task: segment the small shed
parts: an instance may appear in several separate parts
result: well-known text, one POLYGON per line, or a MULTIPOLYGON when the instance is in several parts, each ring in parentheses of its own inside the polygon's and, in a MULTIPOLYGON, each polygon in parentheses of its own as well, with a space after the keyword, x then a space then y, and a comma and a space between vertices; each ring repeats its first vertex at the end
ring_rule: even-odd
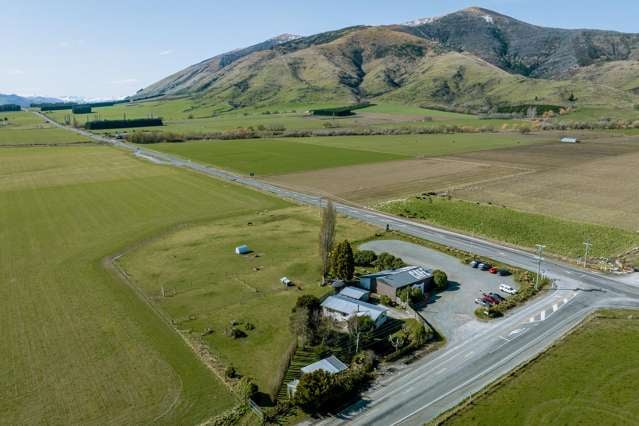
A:
POLYGON ((288 288, 290 286, 294 283, 287 277, 282 277, 280 280, 281 284, 288 288))
POLYGON ((235 253, 238 255, 244 255, 248 254, 252 252, 250 248, 246 245, 242 245, 235 248, 235 253))
POLYGON ((354 287, 346 287, 339 293, 343 296, 362 301, 368 301, 369 299, 370 292, 366 290, 354 287))
MULTIPOLYGON (((348 366, 341 361, 336 356, 331 355, 331 356, 314 363, 301 368, 301 373, 302 375, 311 373, 315 371, 322 370, 330 374, 338 374, 348 369, 348 366)), ((287 393, 291 398, 295 393, 299 384, 299 379, 295 379, 287 384, 287 393)))
POLYGON ((565 137, 561 139, 562 144, 563 143, 570 143, 574 144, 579 142, 579 140, 575 137, 565 137))

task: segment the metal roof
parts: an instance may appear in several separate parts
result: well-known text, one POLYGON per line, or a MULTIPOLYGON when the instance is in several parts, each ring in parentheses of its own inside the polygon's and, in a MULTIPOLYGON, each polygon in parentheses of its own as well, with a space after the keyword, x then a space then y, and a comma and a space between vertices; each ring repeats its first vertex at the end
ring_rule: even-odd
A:
POLYGON ((368 315, 375 322, 381 315, 385 314, 388 310, 382 307, 340 295, 336 295, 334 296, 330 296, 322 303, 322 307, 347 315, 368 315))
POLYGON ((345 287, 339 294, 343 296, 355 299, 361 299, 361 297, 370 294, 370 292, 369 291, 354 287, 345 287))
POLYGON ((340 373, 349 367, 341 361, 335 356, 331 356, 326 358, 302 368, 301 369, 302 374, 308 374, 318 370, 323 370, 329 373, 334 374, 340 373))
POLYGON ((400 288, 415 284, 420 283, 428 279, 432 278, 432 270, 430 270, 420 266, 408 266, 395 270, 389 270, 365 276, 366 277, 371 277, 376 278, 395 288, 400 288))

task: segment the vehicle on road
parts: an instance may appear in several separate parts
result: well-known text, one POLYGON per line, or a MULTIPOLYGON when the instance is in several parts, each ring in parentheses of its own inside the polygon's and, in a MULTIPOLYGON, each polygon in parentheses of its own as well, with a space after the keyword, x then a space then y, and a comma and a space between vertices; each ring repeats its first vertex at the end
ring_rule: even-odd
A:
POLYGON ((498 269, 494 267, 491 268, 487 271, 490 272, 492 274, 496 274, 498 273, 498 269))
POLYGON ((513 295, 517 293, 517 290, 510 286, 506 284, 500 284, 499 288, 502 292, 513 295))

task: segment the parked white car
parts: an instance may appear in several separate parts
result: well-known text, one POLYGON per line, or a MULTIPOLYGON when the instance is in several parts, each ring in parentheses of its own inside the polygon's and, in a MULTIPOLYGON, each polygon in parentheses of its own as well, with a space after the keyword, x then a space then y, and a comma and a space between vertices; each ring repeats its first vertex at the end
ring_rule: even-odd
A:
POLYGON ((510 286, 505 284, 500 284, 499 289, 503 292, 508 294, 513 295, 517 293, 517 290, 510 286))

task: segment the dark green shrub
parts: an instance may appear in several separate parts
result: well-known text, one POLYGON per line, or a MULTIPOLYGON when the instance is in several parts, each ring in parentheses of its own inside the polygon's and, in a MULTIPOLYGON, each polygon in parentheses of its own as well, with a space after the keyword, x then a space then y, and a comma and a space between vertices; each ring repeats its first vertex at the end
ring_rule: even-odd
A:
POLYGON ((435 270, 434 272, 433 270, 433 281, 435 288, 439 291, 445 290, 447 288, 448 284, 448 279, 447 274, 443 271, 439 270, 435 270))
POLYGON ((367 250, 359 250, 354 252, 354 261, 356 266, 365 267, 371 267, 377 259, 377 255, 373 251, 367 250))

